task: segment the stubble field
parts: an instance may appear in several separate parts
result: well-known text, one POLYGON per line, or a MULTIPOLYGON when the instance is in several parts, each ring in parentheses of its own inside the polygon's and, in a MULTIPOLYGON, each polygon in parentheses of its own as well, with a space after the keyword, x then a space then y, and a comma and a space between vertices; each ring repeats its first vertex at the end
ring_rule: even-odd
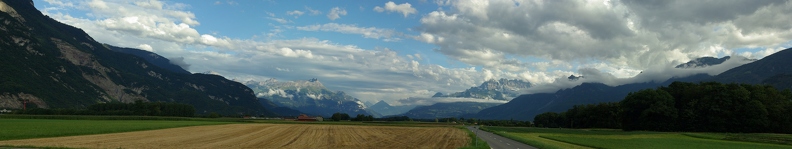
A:
POLYGON ((452 127, 413 127, 379 126, 322 125, 294 124, 229 124, 223 125, 199 126, 154 130, 119 133, 35 139, 0 141, 0 145, 25 146, 83 148, 438 148, 457 148, 466 146, 470 140, 465 131, 452 127))

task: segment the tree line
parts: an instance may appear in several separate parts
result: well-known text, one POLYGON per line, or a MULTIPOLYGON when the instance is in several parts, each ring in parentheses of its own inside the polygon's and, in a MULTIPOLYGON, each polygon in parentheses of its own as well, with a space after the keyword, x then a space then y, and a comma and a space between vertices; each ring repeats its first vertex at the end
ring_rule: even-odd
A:
POLYGON ((642 90, 628 94, 623 100, 617 103, 603 103, 592 105, 579 105, 560 113, 548 112, 537 115, 533 120, 537 127, 592 128, 620 128, 627 131, 639 130, 662 131, 726 132, 752 132, 792 133, 792 106, 792 92, 785 90, 781 91, 769 85, 732 84, 725 84, 714 82, 693 83, 681 82, 675 82, 666 87, 642 90))
POLYGON ((135 115, 138 116, 168 116, 189 117, 193 117, 195 113, 195 109, 192 105, 176 103, 162 102, 143 102, 139 100, 133 103, 122 103, 118 102, 93 104, 84 109, 50 109, 34 108, 26 110, 20 110, 15 113, 20 114, 49 115, 106 115, 129 116, 135 115))
POLYGON ((375 120, 373 116, 371 115, 357 114, 355 118, 351 118, 347 113, 341 113, 337 112, 332 115, 330 119, 334 121, 350 120, 351 121, 373 121, 375 120))

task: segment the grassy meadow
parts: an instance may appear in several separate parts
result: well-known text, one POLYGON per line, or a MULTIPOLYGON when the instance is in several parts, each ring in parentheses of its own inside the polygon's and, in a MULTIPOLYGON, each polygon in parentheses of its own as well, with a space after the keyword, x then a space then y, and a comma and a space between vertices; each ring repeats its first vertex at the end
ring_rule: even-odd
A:
POLYGON ((197 121, 152 120, 74 120, 52 119, 14 119, 0 118, 0 127, 4 131, 0 131, 0 140, 8 140, 51 137, 68 136, 111 133, 135 131, 160 129, 190 126, 209 125, 228 124, 231 122, 197 121))
POLYGON ((715 133, 688 133, 666 132, 653 132, 637 131, 627 132, 619 130, 605 129, 568 129, 546 128, 526 128, 504 127, 483 127, 488 131, 540 148, 545 148, 549 149, 558 148, 716 148, 720 149, 763 148, 767 149, 780 148, 792 148, 789 144, 792 140, 792 135, 786 134, 737 134, 715 133))

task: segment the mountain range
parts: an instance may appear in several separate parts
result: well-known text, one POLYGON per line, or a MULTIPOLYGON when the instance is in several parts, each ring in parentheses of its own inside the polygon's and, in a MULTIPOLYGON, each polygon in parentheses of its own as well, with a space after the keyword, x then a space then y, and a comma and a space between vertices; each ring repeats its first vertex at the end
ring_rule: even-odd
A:
POLYGON ((4 0, 0 17, 0 53, 0 77, 0 108, 22 109, 22 101, 29 101, 30 105, 41 108, 84 108, 95 103, 118 102, 130 103, 135 101, 158 102, 173 102, 189 104, 195 107, 198 115, 213 112, 225 114, 275 115, 263 107, 250 89, 242 84, 217 75, 193 74, 179 67, 164 66, 166 60, 159 55, 137 51, 114 47, 99 43, 81 29, 63 24, 39 12, 30 0, 4 0), (159 57, 160 64, 151 63, 152 60, 139 55, 126 53, 139 53, 153 57, 159 57))
MULTIPOLYGON (((682 78, 672 78, 663 82, 655 82, 635 83, 616 86, 610 86, 600 83, 584 83, 578 86, 572 88, 560 90, 553 93, 543 93, 522 95, 505 104, 482 110, 471 117, 482 119, 502 119, 533 120, 534 116, 546 112, 562 112, 570 108, 575 105, 590 104, 594 104, 604 102, 617 102, 622 100, 628 93, 651 88, 666 86, 675 81, 690 82, 712 81, 726 83, 768 84, 780 89, 788 88, 792 87, 792 66, 788 65, 792 63, 792 50, 786 49, 759 60, 755 60, 745 59, 753 62, 736 67, 715 76, 711 76, 706 74, 700 74, 682 78)), ((717 65, 725 61, 728 57, 718 59, 712 58, 697 59, 685 64, 676 67, 682 69, 717 65)))
POLYGON ((319 80, 314 78, 309 80, 288 81, 282 82, 275 79, 270 79, 262 82, 254 81, 248 81, 244 83, 255 92, 257 97, 268 100, 280 107, 286 107, 310 114, 314 114, 328 117, 337 112, 345 113, 352 115, 362 114, 367 115, 381 116, 380 114, 367 111, 366 107, 360 100, 349 95, 341 91, 334 92, 327 89, 319 80))
POLYGON ((502 79, 496 80, 491 78, 490 80, 483 82, 480 86, 472 87, 471 88, 461 92, 457 92, 449 94, 437 93, 431 97, 450 97, 473 98, 481 99, 500 100, 509 100, 521 94, 520 91, 531 87, 533 85, 529 82, 527 82, 520 80, 515 80, 502 79))
MULTIPOLYGON (((165 58, 152 52, 131 48, 117 47, 97 42, 82 30, 59 22, 39 12, 30 0, 0 0, 0 53, 0 108, 22 109, 24 100, 32 107, 47 108, 84 108, 92 104, 114 102, 130 103, 135 101, 184 103, 194 106, 198 114, 217 113, 231 115, 249 114, 266 116, 308 114, 327 116, 340 112, 352 115, 361 114, 379 116, 401 114, 416 118, 456 117, 462 116, 483 119, 505 119, 532 120, 535 115, 545 112, 562 112, 575 105, 620 101, 630 92, 667 85, 674 81, 694 82, 709 81, 728 83, 768 84, 780 89, 792 89, 792 50, 787 49, 714 76, 702 74, 681 78, 674 78, 661 82, 648 82, 609 86, 602 83, 584 83, 578 86, 549 93, 520 95, 521 91, 533 87, 532 83, 518 80, 492 79, 464 91, 447 94, 437 93, 434 98, 469 98, 510 101, 506 104, 469 102, 437 103, 433 105, 416 107, 408 106, 393 106, 383 101, 368 106, 358 99, 339 91, 330 91, 317 79, 280 82, 274 79, 261 82, 251 81, 240 83, 212 73, 190 73, 179 60, 165 58)), ((681 69, 707 67, 717 65, 733 57, 703 57, 675 67, 681 69)), ((572 75, 567 79, 576 80, 586 77, 572 75)))
POLYGON ((382 100, 378 102, 368 107, 371 111, 377 112, 383 116, 388 116, 402 114, 409 111, 417 106, 411 105, 393 106, 382 100))
POLYGON ((481 110, 503 104, 501 103, 491 103, 469 102, 453 102, 449 103, 438 103, 427 106, 419 106, 401 115, 409 117, 415 119, 433 119, 438 118, 461 117, 469 117, 469 116, 477 113, 481 110))
POLYGON ((691 68, 706 67, 723 63, 725 61, 730 59, 732 57, 730 56, 726 56, 721 58, 709 57, 703 57, 695 59, 692 60, 686 63, 681 64, 676 66, 675 68, 691 68))

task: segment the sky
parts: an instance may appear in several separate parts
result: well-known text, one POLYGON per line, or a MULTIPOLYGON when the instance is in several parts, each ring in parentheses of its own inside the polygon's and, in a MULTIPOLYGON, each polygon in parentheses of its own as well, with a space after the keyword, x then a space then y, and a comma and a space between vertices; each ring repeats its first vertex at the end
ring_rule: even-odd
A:
POLYGON ((282 81, 317 79, 331 90, 345 92, 364 101, 374 102, 383 100, 396 105, 431 96, 438 92, 449 93, 462 91, 491 79, 518 79, 535 83, 535 89, 526 93, 549 92, 574 86, 584 82, 600 82, 610 85, 652 81, 663 81, 671 77, 702 73, 717 74, 747 62, 731 61, 723 66, 690 70, 671 69, 676 65, 701 57, 739 56, 758 59, 792 46, 792 1, 770 0, 673 0, 655 1, 633 0, 430 0, 404 1, 340 0, 307 1, 301 0, 79 0, 34 0, 35 6, 45 14, 59 21, 82 29, 99 42, 117 46, 144 49, 166 57, 193 73, 213 72, 238 81, 262 81, 272 78, 282 81), (583 81, 571 82, 565 79, 570 75, 588 76, 583 81))

